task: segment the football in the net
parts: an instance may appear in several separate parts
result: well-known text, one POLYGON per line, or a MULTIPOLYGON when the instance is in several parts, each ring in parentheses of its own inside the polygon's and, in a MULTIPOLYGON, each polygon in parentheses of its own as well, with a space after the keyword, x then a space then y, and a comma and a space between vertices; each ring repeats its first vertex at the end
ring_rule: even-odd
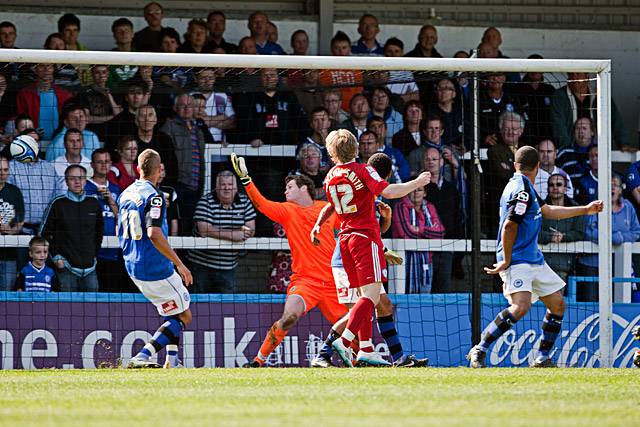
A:
POLYGON ((39 146, 36 140, 32 137, 28 135, 19 135, 11 142, 10 151, 13 159, 19 162, 27 163, 36 161, 39 151, 39 146))

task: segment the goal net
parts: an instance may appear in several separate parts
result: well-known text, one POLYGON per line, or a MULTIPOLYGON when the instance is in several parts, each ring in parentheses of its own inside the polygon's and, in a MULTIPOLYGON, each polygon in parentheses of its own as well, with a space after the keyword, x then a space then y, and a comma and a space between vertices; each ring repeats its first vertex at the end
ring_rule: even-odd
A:
MULTIPOLYGON (((633 244, 616 248, 615 280, 611 257, 597 255, 611 253, 611 185, 624 184, 630 158, 619 151, 626 143, 615 130, 616 111, 610 97, 610 61, 446 59, 167 54, 17 50, 0 52, 2 143, 7 154, 16 135, 28 135, 39 141, 39 161, 26 164, 12 159, 1 194, 2 291, 0 295, 0 344, 2 368, 89 368, 114 365, 136 353, 159 324, 158 310, 143 297, 126 273, 116 235, 117 196, 137 178, 136 156, 147 147, 160 152, 164 169, 160 190, 166 195, 169 242, 194 274, 191 298, 194 319, 183 335, 180 355, 187 367, 239 366, 253 359, 272 324, 282 316, 287 291, 295 293, 296 281, 291 279, 293 266, 314 266, 327 254, 307 253, 292 261, 286 231, 311 227, 265 210, 262 203, 252 203, 230 166, 230 153, 244 157, 254 184, 268 201, 285 202, 285 180, 290 174, 310 180, 294 180, 298 189, 306 185, 315 200, 327 200, 321 182, 332 164, 323 140, 331 129, 348 128, 359 140, 359 161, 365 162, 379 150, 393 159, 389 183, 405 182, 423 171, 431 171, 432 183, 400 200, 388 201, 393 217, 382 235, 386 247, 401 256, 404 264, 389 266, 385 287, 390 303, 377 307, 376 350, 393 361, 402 352, 428 358, 433 366, 461 366, 480 332, 506 305, 499 278, 484 274, 482 267, 495 263, 499 198, 512 173, 515 148, 531 144, 540 150, 543 169, 534 184, 541 197, 551 204, 586 203, 600 197, 606 210, 597 217, 572 221, 544 221, 540 240, 547 262, 566 282, 567 312, 552 354, 561 366, 629 366, 633 350, 629 330, 638 320, 630 306, 611 302, 631 302, 634 286, 631 264, 633 244), (103 217, 91 222, 79 206, 86 197, 97 197, 103 217), (37 255, 35 235, 48 239, 48 255, 37 255), (623 173, 612 181, 610 169, 623 173)), ((307 307, 310 311, 298 321, 266 363, 271 366, 308 366, 332 326, 317 308, 307 307)), ((530 313, 492 347, 486 360, 494 366, 527 366, 540 345, 544 305, 535 303, 530 313)))

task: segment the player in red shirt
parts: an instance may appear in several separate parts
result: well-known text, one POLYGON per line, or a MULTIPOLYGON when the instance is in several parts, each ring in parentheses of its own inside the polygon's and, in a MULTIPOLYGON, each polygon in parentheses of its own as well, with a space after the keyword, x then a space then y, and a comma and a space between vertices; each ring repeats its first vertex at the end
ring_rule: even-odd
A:
POLYGON ((360 341, 360 349, 356 359, 370 365, 386 365, 390 364, 374 351, 372 340, 372 309, 378 304, 383 280, 386 280, 387 271, 380 234, 380 227, 375 214, 375 198, 380 195, 387 199, 402 198, 417 188, 426 186, 430 180, 430 174, 424 171, 415 179, 406 183, 390 184, 381 178, 372 166, 356 163, 355 159, 358 152, 358 143, 354 135, 346 129, 332 131, 326 138, 326 148, 335 165, 328 173, 325 179, 324 188, 330 203, 321 212, 311 232, 311 241, 318 242, 317 236, 321 229, 321 225, 335 212, 340 223, 339 243, 344 265, 351 287, 358 289, 359 299, 351 311, 347 325, 341 336, 332 345, 347 367, 353 365, 353 356, 350 347, 357 334, 360 341))

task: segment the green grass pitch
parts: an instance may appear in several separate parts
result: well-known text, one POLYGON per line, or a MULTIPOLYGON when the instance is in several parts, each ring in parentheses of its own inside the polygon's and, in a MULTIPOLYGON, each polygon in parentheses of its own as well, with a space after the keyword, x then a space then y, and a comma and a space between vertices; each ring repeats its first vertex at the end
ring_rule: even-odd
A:
POLYGON ((0 371, 0 426, 117 426, 175 425, 184 427, 199 426, 271 426, 294 425, 313 427, 336 426, 492 426, 639 426, 640 369, 495 369, 473 370, 462 368, 440 369, 266 369, 90 370, 0 371))

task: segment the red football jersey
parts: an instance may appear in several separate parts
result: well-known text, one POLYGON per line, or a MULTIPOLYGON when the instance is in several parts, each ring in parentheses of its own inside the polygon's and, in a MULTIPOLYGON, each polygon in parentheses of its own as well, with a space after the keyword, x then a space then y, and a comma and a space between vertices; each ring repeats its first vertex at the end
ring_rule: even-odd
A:
POLYGON ((341 233, 344 234, 356 231, 363 233, 369 236, 380 236, 380 230, 375 211, 375 198, 390 184, 380 177, 372 166, 354 162, 334 166, 328 173, 324 182, 324 188, 328 201, 332 204, 340 222, 341 233))

